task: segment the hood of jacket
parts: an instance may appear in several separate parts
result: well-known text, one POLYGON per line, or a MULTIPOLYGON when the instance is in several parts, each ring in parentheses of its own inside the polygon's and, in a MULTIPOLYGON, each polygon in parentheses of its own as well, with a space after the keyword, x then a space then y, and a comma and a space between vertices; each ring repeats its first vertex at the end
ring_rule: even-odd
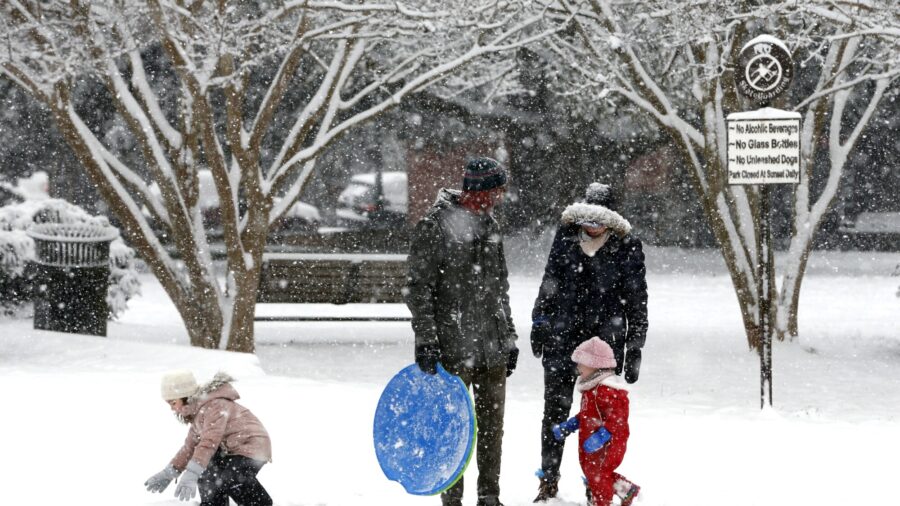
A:
POLYGON ((486 234, 493 234, 498 233, 496 220, 490 212, 482 213, 475 213, 465 208, 460 202, 462 191, 453 189, 442 188, 438 193, 436 200, 430 209, 426 214, 425 218, 441 224, 441 229, 456 240, 470 243, 474 237, 486 234))
POLYGON ((187 407, 183 416, 178 417, 187 424, 185 417, 195 416, 202 406, 211 400, 220 398, 235 401, 241 397, 231 384, 235 379, 226 373, 218 371, 210 381, 201 386, 196 393, 188 398, 187 407))
POLYGON ((450 189, 446 188, 441 188, 438 192, 437 196, 431 207, 426 212, 426 217, 430 217, 434 218, 437 214, 442 214, 451 211, 463 210, 460 200, 462 194, 461 190, 450 189))
POLYGON ((462 193, 461 190, 450 189, 446 188, 441 188, 433 205, 434 207, 445 208, 459 205, 459 201, 462 193))
POLYGON ((606 207, 601 205, 579 202, 570 205, 564 210, 561 216, 561 222, 565 225, 570 225, 575 224, 579 221, 593 221, 605 225, 617 235, 622 238, 631 232, 632 227, 626 219, 616 212, 606 207))

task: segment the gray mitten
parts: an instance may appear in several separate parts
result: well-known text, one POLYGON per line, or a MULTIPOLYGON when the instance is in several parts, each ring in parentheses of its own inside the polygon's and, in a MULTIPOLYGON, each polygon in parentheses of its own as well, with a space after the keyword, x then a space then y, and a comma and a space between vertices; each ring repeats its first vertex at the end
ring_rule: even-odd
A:
POLYGON ((182 501, 187 501, 193 498, 197 492, 198 480, 200 476, 204 471, 204 468, 199 465, 196 461, 191 460, 188 464, 175 490, 175 496, 182 501))
POLYGON ((152 476, 144 483, 148 491, 156 493, 157 492, 163 492, 171 482, 174 479, 180 474, 170 463, 166 468, 152 476))

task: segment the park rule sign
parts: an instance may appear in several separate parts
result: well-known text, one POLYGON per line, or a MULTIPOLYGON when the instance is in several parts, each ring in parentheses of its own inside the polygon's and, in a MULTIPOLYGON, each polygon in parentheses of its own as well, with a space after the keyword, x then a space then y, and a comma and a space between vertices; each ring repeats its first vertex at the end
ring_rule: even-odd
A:
POLYGON ((727 171, 729 184, 759 184, 800 183, 800 113, 769 108, 763 108, 759 110, 728 114, 727 119, 727 171))

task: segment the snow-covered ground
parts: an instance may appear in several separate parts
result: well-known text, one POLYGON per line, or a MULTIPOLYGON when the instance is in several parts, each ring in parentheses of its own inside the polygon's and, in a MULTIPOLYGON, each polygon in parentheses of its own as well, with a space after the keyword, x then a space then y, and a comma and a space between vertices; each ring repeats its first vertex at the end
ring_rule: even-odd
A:
MULTIPOLYGON (((900 497, 896 460, 900 452, 900 299, 896 295, 900 278, 890 276, 900 259, 897 254, 815 253, 803 289, 799 341, 774 346, 774 409, 759 409, 759 359, 747 350, 734 295, 717 253, 649 248, 648 255, 650 298, 650 327, 640 382, 632 389, 632 436, 621 472, 643 486, 643 506, 896 504, 900 497)), ((261 418, 273 438, 275 460, 259 476, 279 505, 438 505, 440 499, 410 496, 380 473, 371 442, 372 416, 382 387, 395 372, 412 361, 412 335, 407 323, 259 323, 257 356, 192 349, 175 310, 152 277, 144 275, 142 296, 133 300, 120 321, 110 324, 109 339, 34 331, 30 320, 0 319, 0 389, 5 401, 0 423, 4 454, 0 459, 3 505, 176 505, 172 489, 150 495, 141 484, 164 466, 180 445, 186 429, 174 419, 158 394, 159 375, 172 368, 192 368, 202 382, 219 369, 234 375, 244 403, 261 418)), ((520 264, 512 280, 512 302, 523 354, 509 387, 500 496, 507 506, 528 506, 536 493, 542 384, 540 364, 530 355, 527 337, 531 307, 539 282, 540 260, 520 264)), ((407 314, 405 306, 282 306, 260 306, 259 314, 407 314)), ((558 506, 584 504, 584 494, 574 446, 566 454, 558 506)), ((475 463, 468 470, 465 504, 474 505, 475 463)))

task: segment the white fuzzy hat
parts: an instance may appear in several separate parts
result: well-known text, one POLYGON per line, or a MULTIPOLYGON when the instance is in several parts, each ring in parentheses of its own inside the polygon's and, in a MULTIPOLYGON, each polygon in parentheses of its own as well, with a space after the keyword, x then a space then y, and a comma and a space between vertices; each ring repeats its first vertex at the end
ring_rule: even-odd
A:
POLYGON ((161 395, 164 400, 168 401, 192 396, 198 391, 199 387, 195 378, 191 371, 183 370, 170 372, 164 375, 161 382, 161 395))

